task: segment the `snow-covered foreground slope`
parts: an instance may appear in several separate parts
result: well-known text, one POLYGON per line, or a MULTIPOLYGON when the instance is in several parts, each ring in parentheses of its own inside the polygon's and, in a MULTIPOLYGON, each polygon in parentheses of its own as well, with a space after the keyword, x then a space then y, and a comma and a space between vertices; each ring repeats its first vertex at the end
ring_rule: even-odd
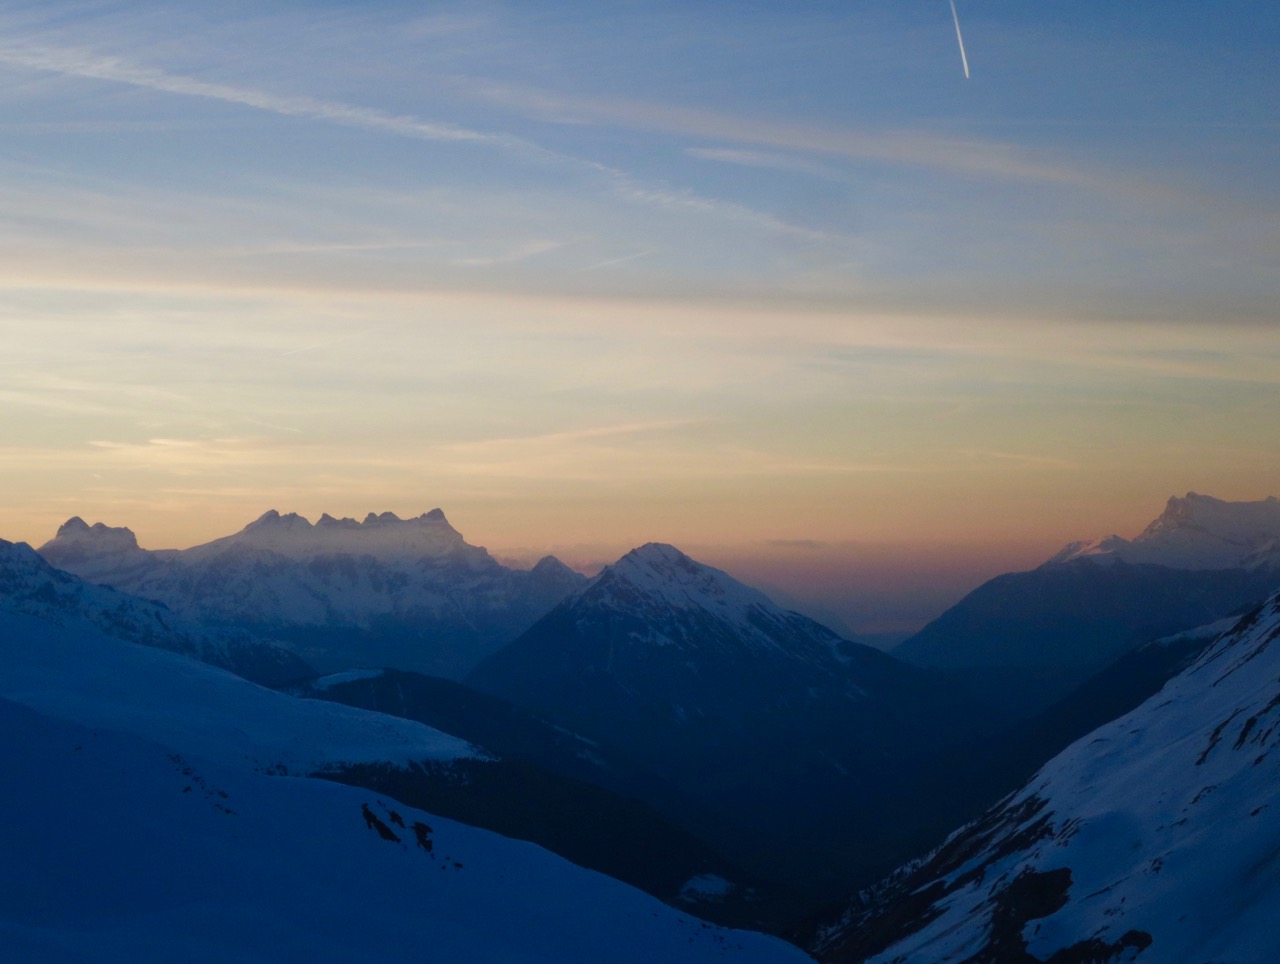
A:
POLYGON ((110 729, 82 727, 0 699, 0 730, 8 791, 0 797, 0 942, 5 960, 40 962, 334 962, 510 962, 799 961, 807 958, 790 946, 764 936, 709 927, 616 882, 568 864, 540 849, 416 811, 364 791, 317 780, 268 775, 183 754, 110 729))
POLYGON ((18 961, 458 961, 793 961, 806 959, 791 946, 759 935, 713 928, 611 879, 581 869, 543 850, 408 808, 368 791, 304 776, 359 762, 448 767, 476 759, 479 750, 429 727, 331 703, 293 699, 173 653, 121 642, 84 621, 51 622, 38 616, 0 612, 0 739, 6 791, 0 799, 0 958, 18 961))
POLYGON ((1221 637, 1190 667, 1139 708, 1083 738, 1051 761, 1020 791, 953 836, 938 851, 868 893, 816 944, 823 959, 888 962, 1029 961, 1254 962, 1280 960, 1280 808, 1274 798, 1280 777, 1280 677, 1280 595, 1221 637))
POLYGON ((198 753, 208 759, 266 770, 307 773, 352 763, 387 762, 399 765, 438 763, 484 755, 467 743, 417 723, 325 702, 301 700, 257 686, 233 675, 176 654, 119 641, 84 623, 55 624, 45 619, 0 611, 0 695, 55 717, 146 738, 176 751, 198 753))

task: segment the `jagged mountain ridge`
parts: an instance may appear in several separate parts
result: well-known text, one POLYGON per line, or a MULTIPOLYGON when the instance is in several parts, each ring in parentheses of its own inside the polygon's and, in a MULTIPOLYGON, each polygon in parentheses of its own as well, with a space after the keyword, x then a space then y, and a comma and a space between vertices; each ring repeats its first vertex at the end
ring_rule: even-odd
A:
POLYGON ((506 568, 484 549, 467 543, 439 509, 402 521, 392 513, 369 514, 363 522, 324 516, 314 525, 300 515, 269 511, 237 533, 187 550, 150 551, 139 548, 132 531, 70 519, 40 551, 52 563, 83 576, 165 604, 182 613, 212 623, 244 627, 283 641, 323 673, 360 665, 387 665, 457 678, 485 654, 508 641, 586 580, 550 556, 528 571, 506 568))
POLYGON ((919 829, 898 819, 906 809, 893 803, 894 782, 939 753, 950 742, 983 728, 985 716, 932 676, 869 647, 846 641, 804 616, 782 610, 760 593, 666 545, 649 544, 627 554, 538 622, 512 644, 481 663, 466 680, 471 686, 525 707, 580 734, 615 745, 671 782, 694 801, 694 812, 682 815, 692 828, 733 857, 784 882, 819 891, 901 853, 904 841, 919 829), (851 828, 850 814, 865 822, 851 828), (848 835, 833 847, 833 835, 848 835))
POLYGON ((0 612, 36 617, 60 625, 88 624, 114 638, 184 654, 266 685, 283 685, 312 676, 312 670, 299 658, 287 650, 236 631, 211 629, 170 611, 166 606, 103 586, 94 586, 75 576, 55 568, 28 545, 0 540, 0 612))
POLYGON ((866 892, 843 914, 820 928, 813 946, 825 961, 1022 961, 1256 962, 1280 956, 1273 911, 1280 905, 1280 810, 1274 805, 1274 789, 1280 776, 1280 754, 1272 752, 1280 738, 1280 594, 1223 634, 1198 660, 1137 709, 1082 738, 1043 767, 1030 781, 975 822, 952 835, 939 849, 866 892))

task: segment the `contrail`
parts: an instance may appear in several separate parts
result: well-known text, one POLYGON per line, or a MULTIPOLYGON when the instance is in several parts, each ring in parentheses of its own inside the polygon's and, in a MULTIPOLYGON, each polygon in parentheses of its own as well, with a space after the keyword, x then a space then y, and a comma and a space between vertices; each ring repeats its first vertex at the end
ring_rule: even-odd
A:
POLYGON ((950 4, 960 50, 965 77, 969 80, 970 74, 962 36, 954 0, 950 0, 950 4))

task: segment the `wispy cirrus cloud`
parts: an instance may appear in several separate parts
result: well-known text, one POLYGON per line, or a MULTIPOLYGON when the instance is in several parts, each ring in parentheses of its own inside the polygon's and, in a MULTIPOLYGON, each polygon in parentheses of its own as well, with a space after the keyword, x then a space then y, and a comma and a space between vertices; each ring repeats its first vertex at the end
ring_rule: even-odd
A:
POLYGON ((831 233, 814 230, 734 202, 702 196, 692 191, 642 179, 621 168, 549 148, 522 137, 383 111, 379 108, 294 94, 280 94, 255 88, 206 80, 157 68, 117 56, 105 56, 84 48, 13 42, 0 43, 0 64, 80 78, 117 83, 158 92, 234 104, 282 116, 309 119, 429 142, 482 145, 528 161, 568 166, 597 179, 618 199, 651 207, 719 218, 772 232, 821 241, 837 240, 831 233))
POLYGON ((484 131, 387 112, 379 109, 301 95, 283 95, 245 87, 208 81, 139 64, 120 57, 102 55, 79 48, 9 43, 0 45, 0 63, 76 77, 114 82, 171 94, 203 98, 240 105, 285 116, 309 118, 385 132, 428 141, 486 143, 523 154, 552 154, 530 142, 504 134, 484 131))
POLYGON ((986 178, 1011 179, 1092 188, 1103 186, 1108 182, 1098 174, 1069 165, 1045 160, 1028 150, 998 141, 954 137, 915 130, 861 130, 732 115, 708 110, 648 102, 581 97, 469 78, 456 84, 475 97, 555 123, 609 125, 722 140, 863 161, 886 162, 986 178))

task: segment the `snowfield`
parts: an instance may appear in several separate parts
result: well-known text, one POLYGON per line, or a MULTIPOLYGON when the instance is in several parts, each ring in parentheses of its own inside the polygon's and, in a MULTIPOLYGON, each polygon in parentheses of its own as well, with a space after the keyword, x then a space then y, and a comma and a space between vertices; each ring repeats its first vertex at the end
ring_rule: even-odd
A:
POLYGON ((6 960, 28 962, 181 962, 185 964, 304 961, 313 964, 394 964, 398 962, 636 962, 798 962, 808 958, 775 938, 711 927, 604 876, 583 870, 536 847, 400 806, 372 793, 319 780, 268 775, 205 761, 111 729, 83 727, 0 699, 0 729, 9 791, 0 798, 0 939, 6 960))
POLYGON ((385 761, 401 765, 483 756, 483 752, 456 738, 414 722, 320 701, 299 700, 252 684, 232 674, 179 655, 110 638, 88 625, 55 625, 39 618, 0 611, 0 695, 54 717, 149 739, 162 746, 230 764, 302 774, 346 763, 385 761))

